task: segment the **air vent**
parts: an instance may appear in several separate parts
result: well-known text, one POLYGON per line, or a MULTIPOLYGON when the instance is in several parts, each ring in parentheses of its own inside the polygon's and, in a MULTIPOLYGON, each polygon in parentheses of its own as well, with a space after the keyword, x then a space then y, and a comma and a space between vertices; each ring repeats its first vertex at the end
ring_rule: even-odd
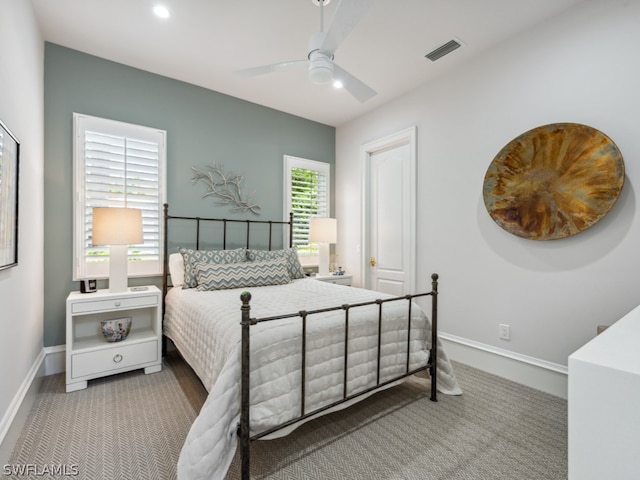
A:
POLYGON ((452 52, 462 46, 462 43, 454 39, 453 39, 448 42, 435 49, 429 53, 424 56, 433 62, 452 52))

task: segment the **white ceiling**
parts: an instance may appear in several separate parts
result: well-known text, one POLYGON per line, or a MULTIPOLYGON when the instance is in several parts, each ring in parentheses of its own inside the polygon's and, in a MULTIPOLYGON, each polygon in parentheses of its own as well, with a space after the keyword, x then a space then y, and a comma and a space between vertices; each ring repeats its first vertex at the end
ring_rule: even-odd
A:
MULTIPOLYGON (((305 65, 251 78, 238 77, 236 70, 262 65, 306 58, 308 38, 320 27, 320 9, 310 0, 32 0, 44 40, 100 57, 217 91, 332 126, 337 126, 413 89, 439 74, 465 62, 481 51, 568 9, 586 0, 378 0, 336 51, 335 62, 379 93, 362 105, 345 91, 313 84, 308 79, 305 65), (423 56, 453 38, 461 40, 466 45, 434 63, 423 56), (165 4, 173 15, 167 20, 160 19, 151 12, 154 4, 165 4)), ((325 8, 325 31, 329 25, 339 0, 332 0, 325 8)))

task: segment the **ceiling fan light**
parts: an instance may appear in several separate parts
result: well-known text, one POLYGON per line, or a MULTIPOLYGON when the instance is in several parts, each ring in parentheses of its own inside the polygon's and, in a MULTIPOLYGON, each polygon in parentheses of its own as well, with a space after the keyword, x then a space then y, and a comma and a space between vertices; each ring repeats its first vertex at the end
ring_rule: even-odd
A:
POLYGON ((316 84, 322 85, 327 84, 331 82, 333 74, 332 69, 328 68, 325 66, 319 66, 317 67, 310 67, 309 72, 309 76, 312 82, 316 84))
POLYGON ((343 82, 339 79, 335 79, 333 83, 334 88, 339 89, 343 88, 344 86, 343 82))

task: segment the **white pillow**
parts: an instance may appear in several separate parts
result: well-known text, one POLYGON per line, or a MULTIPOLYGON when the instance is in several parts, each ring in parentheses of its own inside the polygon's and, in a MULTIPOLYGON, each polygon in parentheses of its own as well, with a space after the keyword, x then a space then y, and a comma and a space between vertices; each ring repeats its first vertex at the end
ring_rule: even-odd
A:
POLYGON ((169 270, 171 277, 172 285, 175 287, 182 286, 184 283, 184 262, 183 257, 181 253, 172 253, 169 257, 169 270))

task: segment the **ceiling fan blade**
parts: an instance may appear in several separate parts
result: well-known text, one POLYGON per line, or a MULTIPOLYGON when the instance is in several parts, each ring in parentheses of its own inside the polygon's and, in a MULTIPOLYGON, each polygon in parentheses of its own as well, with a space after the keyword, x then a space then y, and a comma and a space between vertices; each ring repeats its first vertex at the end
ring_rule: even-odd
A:
POLYGON ((338 80, 342 82, 343 87, 354 97, 361 103, 364 103, 377 94, 377 92, 355 77, 334 63, 334 80, 338 80))
POLYGON ((309 60, 305 59, 306 60, 297 60, 261 66, 238 70, 235 71, 235 73, 241 76, 248 77, 252 77, 265 74, 274 72, 291 66, 295 66, 299 64, 307 64, 309 60))
POLYGON ((374 4, 374 0, 342 0, 337 8, 333 19, 320 50, 320 51, 333 53, 348 35, 354 27, 374 4))

